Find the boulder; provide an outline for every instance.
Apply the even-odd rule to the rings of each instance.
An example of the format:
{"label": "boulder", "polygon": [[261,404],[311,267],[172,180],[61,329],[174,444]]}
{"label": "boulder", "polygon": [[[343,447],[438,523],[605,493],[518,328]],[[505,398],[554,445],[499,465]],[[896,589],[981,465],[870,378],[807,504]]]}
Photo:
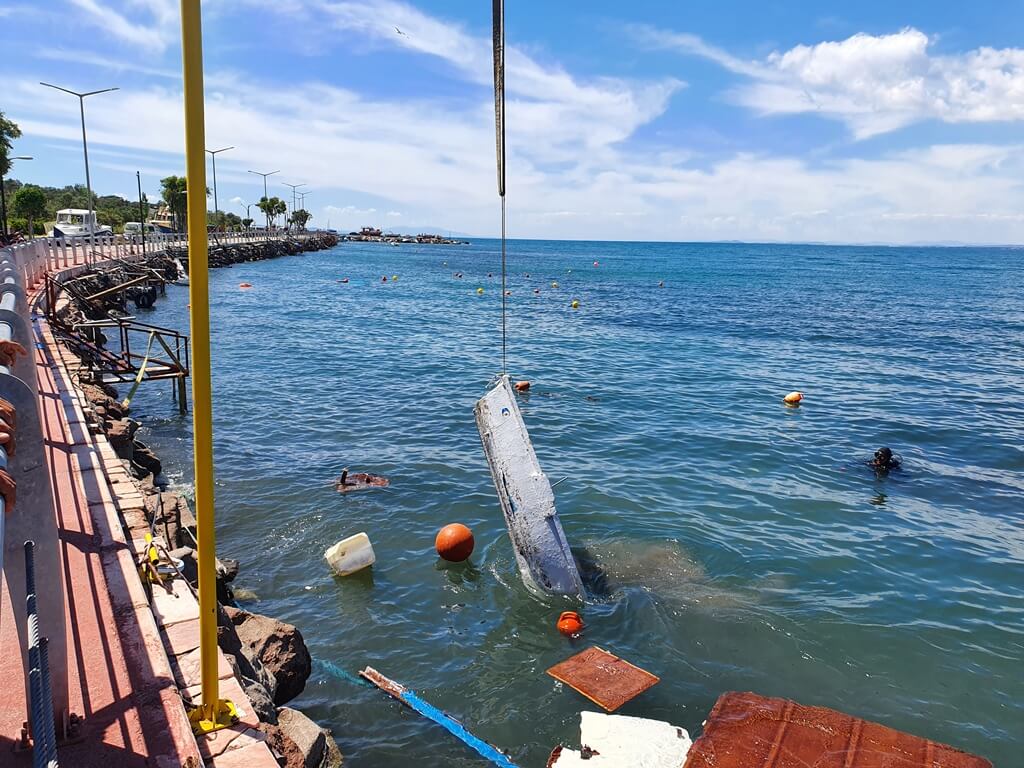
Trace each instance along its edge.
{"label": "boulder", "polygon": [[152,450],[142,443],[137,440],[133,442],[133,449],[132,460],[133,464],[141,469],[144,475],[149,474],[155,476],[160,474],[162,470],[162,464],[160,460]]}
{"label": "boulder", "polygon": [[218,645],[228,658],[229,662],[233,659],[234,665],[239,671],[241,676],[257,682],[267,691],[272,700],[275,696],[277,688],[277,679],[263,665],[259,658],[250,656],[238,636],[235,626],[227,616],[226,612],[227,608],[223,604],[218,612]]}
{"label": "boulder", "polygon": [[278,712],[278,726],[265,727],[261,724],[260,728],[266,735],[271,747],[280,753],[285,759],[284,768],[339,768],[342,764],[342,756],[330,732],[322,728],[301,712],[287,707],[279,707]]}
{"label": "boulder", "polygon": [[242,652],[251,660],[259,660],[276,681],[275,703],[279,706],[298,696],[303,690],[312,668],[311,657],[300,632],[295,626],[264,616],[225,606],[224,611],[234,628],[240,642]]}
{"label": "boulder", "polygon": [[179,547],[168,552],[169,557],[180,559],[183,563],[180,570],[182,574],[189,583],[197,587],[198,568],[195,551],[190,547]]}
{"label": "boulder", "polygon": [[261,722],[277,724],[277,714],[270,694],[262,684],[244,675],[240,668],[238,657],[226,653],[225,657],[240,685],[250,702],[253,710]]}
{"label": "boulder", "polygon": [[119,458],[131,460],[135,451],[134,436],[139,427],[139,423],[129,418],[111,420],[106,433],[111,446]]}

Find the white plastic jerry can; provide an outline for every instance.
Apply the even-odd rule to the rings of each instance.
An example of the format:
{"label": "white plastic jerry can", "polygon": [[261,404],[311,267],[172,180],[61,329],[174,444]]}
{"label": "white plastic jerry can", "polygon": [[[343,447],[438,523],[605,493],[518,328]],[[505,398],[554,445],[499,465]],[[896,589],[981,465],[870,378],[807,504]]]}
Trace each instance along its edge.
{"label": "white plastic jerry can", "polygon": [[325,551],[324,556],[334,571],[339,575],[344,576],[349,575],[374,564],[375,560],[375,554],[371,542],[365,532],[361,532],[340,541]]}

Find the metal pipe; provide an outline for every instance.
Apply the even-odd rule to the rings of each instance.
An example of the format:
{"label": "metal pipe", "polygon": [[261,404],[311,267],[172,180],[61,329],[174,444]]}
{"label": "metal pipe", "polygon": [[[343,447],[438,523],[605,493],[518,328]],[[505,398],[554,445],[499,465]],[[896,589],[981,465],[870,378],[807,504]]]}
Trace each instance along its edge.
{"label": "metal pipe", "polygon": [[[216,596],[212,412],[208,268],[208,249],[205,196],[193,194],[187,198],[188,227],[190,312],[193,351],[192,380],[195,496],[198,538],[198,569],[202,702],[202,719],[216,724],[220,710],[217,649],[217,605]],[[205,190],[205,142],[201,13],[200,0],[181,0],[186,160],[186,177],[191,190]]]}

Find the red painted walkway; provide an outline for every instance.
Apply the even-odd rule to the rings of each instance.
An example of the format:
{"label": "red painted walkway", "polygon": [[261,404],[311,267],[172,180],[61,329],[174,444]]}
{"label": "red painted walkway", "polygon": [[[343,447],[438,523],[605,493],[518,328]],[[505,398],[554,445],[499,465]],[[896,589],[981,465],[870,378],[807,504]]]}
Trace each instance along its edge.
{"label": "red painted walkway", "polygon": [[[146,596],[134,574],[134,562],[122,531],[101,459],[62,374],[46,348],[35,349],[42,431],[57,511],[67,602],[69,700],[71,712],[84,718],[81,742],[60,746],[60,764],[79,767],[166,766],[202,765]],[[30,755],[12,753],[13,742],[27,716],[22,663],[18,653],[0,654],[0,678],[6,682],[0,690],[0,765],[31,765]],[[5,583],[0,628],[0,648],[15,649],[19,646]],[[45,589],[45,574],[38,574],[38,590]]]}

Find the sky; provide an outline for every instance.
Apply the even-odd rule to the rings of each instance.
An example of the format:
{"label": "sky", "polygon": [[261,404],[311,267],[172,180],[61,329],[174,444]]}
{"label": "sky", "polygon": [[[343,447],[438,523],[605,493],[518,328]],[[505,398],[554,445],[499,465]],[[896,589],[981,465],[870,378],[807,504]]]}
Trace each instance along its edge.
{"label": "sky", "polygon": [[[566,2],[506,0],[508,173],[507,198],[510,237],[620,240],[1024,243],[1024,2],[972,2],[772,0],[711,2],[654,0]],[[362,226],[491,235],[499,232],[490,43],[490,3],[459,0],[207,0],[203,4],[207,148],[235,147],[217,156],[219,208],[240,213],[263,194],[263,180],[249,171],[270,172],[268,192],[292,200],[285,183],[304,184],[313,225],[348,231]],[[159,197],[159,178],[184,171],[179,5],[171,0],[0,0],[0,107],[25,133],[13,149],[35,159],[16,162],[13,177],[49,186],[85,182],[77,99],[38,85],[44,80],[79,92],[117,86],[120,90],[85,100],[93,191],[135,198],[137,170],[150,197]]]}

